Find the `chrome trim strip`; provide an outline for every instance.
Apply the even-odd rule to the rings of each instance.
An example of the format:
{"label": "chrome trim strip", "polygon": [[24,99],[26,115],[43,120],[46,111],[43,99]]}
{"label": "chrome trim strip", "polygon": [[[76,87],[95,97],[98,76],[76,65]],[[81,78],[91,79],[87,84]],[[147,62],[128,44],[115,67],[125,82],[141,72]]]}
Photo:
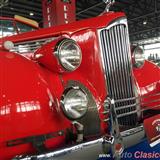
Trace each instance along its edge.
{"label": "chrome trim strip", "polygon": [[139,126],[135,128],[134,128],[121,132],[121,134],[123,138],[127,136],[129,136],[135,134],[144,130],[144,126],[142,125]]}
{"label": "chrome trim strip", "polygon": [[22,44],[31,43],[45,41],[51,41],[56,39],[57,38],[59,37],[51,37],[49,38],[37,39],[29,41],[26,40],[26,41],[15,43],[14,44],[18,45]]}
{"label": "chrome trim strip", "polygon": [[[122,113],[117,115],[118,118],[124,117],[134,114],[138,113],[137,112],[137,110],[133,110],[135,111],[130,111],[126,113]],[[136,124],[135,123],[135,125],[136,125]]]}
{"label": "chrome trim strip", "polygon": [[123,106],[119,106],[121,107],[114,109],[117,111],[122,109],[131,108],[129,107],[134,107],[138,104],[136,103],[132,104]]}
{"label": "chrome trim strip", "polygon": [[34,52],[39,48],[45,44],[46,44],[56,39],[58,37],[51,37],[53,38],[48,38],[35,40],[22,42],[14,43],[14,47],[9,51],[19,53],[21,54],[26,53],[32,53]]}
{"label": "chrome trim strip", "polygon": [[71,154],[72,152],[76,152],[75,151],[84,149],[89,146],[93,146],[100,143],[101,145],[104,141],[104,138],[101,138],[99,139],[87,142],[80,144],[70,147],[55,151],[43,154],[37,155],[27,156],[23,158],[20,158],[24,156],[17,156],[12,160],[32,160],[32,158],[42,159],[46,158],[50,158],[55,157],[62,156],[66,154]]}

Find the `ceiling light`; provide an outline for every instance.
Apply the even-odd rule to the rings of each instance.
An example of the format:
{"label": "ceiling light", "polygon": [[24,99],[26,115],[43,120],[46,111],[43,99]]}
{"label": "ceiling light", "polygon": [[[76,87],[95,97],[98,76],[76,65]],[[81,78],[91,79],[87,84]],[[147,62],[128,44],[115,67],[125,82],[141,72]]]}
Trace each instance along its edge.
{"label": "ceiling light", "polygon": [[143,25],[146,25],[147,24],[147,20],[144,20],[143,23]]}
{"label": "ceiling light", "polygon": [[29,15],[32,16],[35,14],[32,12],[30,12]]}

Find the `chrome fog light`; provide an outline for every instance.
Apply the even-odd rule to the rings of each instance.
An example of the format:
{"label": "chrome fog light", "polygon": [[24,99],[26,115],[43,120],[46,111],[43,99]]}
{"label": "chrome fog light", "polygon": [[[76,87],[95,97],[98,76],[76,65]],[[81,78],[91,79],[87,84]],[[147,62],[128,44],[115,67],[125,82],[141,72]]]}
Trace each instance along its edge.
{"label": "chrome fog light", "polygon": [[88,107],[88,102],[89,100],[87,95],[82,89],[78,87],[73,87],[75,88],[70,88],[65,90],[62,97],[61,98],[61,106],[64,113],[66,117],[70,119],[71,120],[75,120],[81,118],[87,113]]}

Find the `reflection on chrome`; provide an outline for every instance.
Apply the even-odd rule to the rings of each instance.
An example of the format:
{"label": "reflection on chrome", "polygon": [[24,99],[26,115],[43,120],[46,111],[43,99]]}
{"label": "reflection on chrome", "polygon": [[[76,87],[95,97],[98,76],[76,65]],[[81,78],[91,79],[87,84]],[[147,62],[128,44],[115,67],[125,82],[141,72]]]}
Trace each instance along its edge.
{"label": "reflection on chrome", "polygon": [[78,151],[84,149],[88,147],[94,146],[98,144],[101,144],[106,141],[105,140],[104,138],[100,138],[100,139],[95,140],[79,144],[74,146],[59,150],[51,152],[38,155],[28,156],[25,157],[20,155],[21,156],[17,156],[13,159],[16,160],[31,160],[35,158],[36,159],[40,160],[44,160],[48,158],[50,158],[62,156],[68,154],[70,154],[76,151]]}
{"label": "reflection on chrome", "polygon": [[16,109],[18,113],[21,112],[28,112],[38,110],[40,110],[41,106],[40,108],[40,102],[38,101],[27,101],[25,102],[20,102],[16,103],[16,105],[17,109]]}
{"label": "reflection on chrome", "polygon": [[85,115],[88,109],[88,97],[85,91],[84,92],[81,88],[77,87],[78,88],[70,88],[65,90],[61,99],[61,102],[62,108],[64,112],[64,113],[69,119],[74,120],[80,118]]}

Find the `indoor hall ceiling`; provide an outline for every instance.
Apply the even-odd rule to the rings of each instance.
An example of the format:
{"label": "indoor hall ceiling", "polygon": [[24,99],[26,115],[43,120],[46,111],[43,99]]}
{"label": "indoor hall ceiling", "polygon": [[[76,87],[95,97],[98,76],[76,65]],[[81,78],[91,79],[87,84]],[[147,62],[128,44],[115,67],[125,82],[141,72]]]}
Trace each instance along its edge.
{"label": "indoor hall ceiling", "polygon": [[[131,41],[135,41],[145,39],[156,37],[160,37],[160,0],[116,0],[116,3],[111,8],[111,10],[117,11],[121,11],[125,12],[128,18],[130,37]],[[1,4],[0,7],[1,16],[7,16],[12,17],[16,14],[33,19],[41,23],[43,22],[42,13],[42,9],[41,0],[0,0],[0,4],[2,1],[6,1],[6,5],[2,6]],[[101,0],[76,0],[76,19],[79,20],[96,16],[103,12],[105,7],[105,3]]]}

